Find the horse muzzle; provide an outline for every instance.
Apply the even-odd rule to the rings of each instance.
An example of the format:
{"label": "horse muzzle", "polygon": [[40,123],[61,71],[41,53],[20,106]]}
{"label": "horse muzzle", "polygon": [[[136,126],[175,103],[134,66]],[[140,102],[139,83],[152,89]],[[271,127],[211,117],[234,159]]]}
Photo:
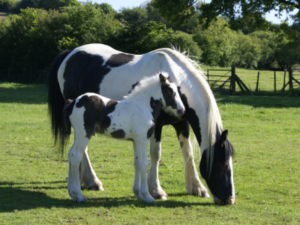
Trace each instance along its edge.
{"label": "horse muzzle", "polygon": [[227,204],[231,205],[236,204],[235,199],[235,197],[230,197],[225,201],[214,196],[213,198],[215,203],[219,205],[223,205]]}
{"label": "horse muzzle", "polygon": [[183,109],[179,109],[177,110],[177,114],[180,118],[185,112],[185,109],[184,108]]}

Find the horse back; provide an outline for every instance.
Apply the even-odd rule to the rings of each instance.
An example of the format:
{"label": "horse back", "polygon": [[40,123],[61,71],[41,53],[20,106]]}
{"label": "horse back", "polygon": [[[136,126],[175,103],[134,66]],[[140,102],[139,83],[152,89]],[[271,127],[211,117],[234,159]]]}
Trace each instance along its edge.
{"label": "horse back", "polygon": [[59,68],[58,75],[61,90],[65,98],[69,98],[73,99],[82,94],[89,92],[97,93],[112,99],[120,100],[123,96],[127,95],[135,84],[144,77],[151,76],[157,72],[162,71],[171,73],[171,68],[166,59],[166,53],[156,51],[141,55],[135,55],[121,52],[102,44],[89,44],[75,49],[68,55]]}

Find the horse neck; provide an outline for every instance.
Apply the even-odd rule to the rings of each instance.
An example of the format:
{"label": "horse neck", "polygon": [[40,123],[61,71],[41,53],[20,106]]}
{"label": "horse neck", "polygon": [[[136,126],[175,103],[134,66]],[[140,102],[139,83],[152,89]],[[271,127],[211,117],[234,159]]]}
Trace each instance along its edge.
{"label": "horse neck", "polygon": [[[163,99],[162,91],[161,90],[161,86],[160,82],[156,82],[152,84],[142,88],[133,96],[129,96],[127,100],[134,101],[139,104],[138,105],[146,108],[152,110],[150,111],[154,110],[152,105],[150,104],[155,104],[155,108],[159,107],[160,108],[163,106],[162,103],[161,99]],[[154,101],[154,103],[150,103],[153,101]]]}
{"label": "horse neck", "polygon": [[[189,123],[200,123],[198,124],[191,124],[195,134],[198,142],[201,147],[201,154],[206,149],[210,150],[213,146],[216,140],[217,133],[220,133],[223,128],[221,118],[215,99],[209,86],[206,80],[202,77],[197,77],[193,74],[187,74],[186,82],[181,82],[181,89],[182,93],[186,95],[189,107],[193,109],[195,113],[195,119]],[[200,129],[200,136],[197,137],[197,125]]]}

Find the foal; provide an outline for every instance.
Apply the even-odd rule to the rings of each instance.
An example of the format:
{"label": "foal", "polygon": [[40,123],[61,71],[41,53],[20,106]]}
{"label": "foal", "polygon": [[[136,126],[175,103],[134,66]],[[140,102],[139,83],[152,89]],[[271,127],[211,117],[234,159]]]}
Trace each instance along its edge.
{"label": "foal", "polygon": [[162,110],[174,116],[181,116],[185,113],[185,108],[179,95],[177,87],[170,79],[161,74],[141,80],[133,89],[130,94],[120,101],[112,100],[94,93],[87,93],[80,96],[74,100],[67,100],[64,106],[63,116],[65,127],[66,140],[70,134],[71,124],[74,129],[74,142],[68,154],[69,167],[68,186],[68,191],[70,196],[74,201],[85,202],[87,198],[81,193],[79,169],[83,154],[87,154],[87,146],[91,137],[95,132],[118,139],[129,140],[133,142],[135,175],[134,178],[133,191],[137,199],[150,203],[155,203],[154,198],[149,194],[147,182],[147,174],[148,160],[147,156],[148,140],[153,132],[157,117]]}

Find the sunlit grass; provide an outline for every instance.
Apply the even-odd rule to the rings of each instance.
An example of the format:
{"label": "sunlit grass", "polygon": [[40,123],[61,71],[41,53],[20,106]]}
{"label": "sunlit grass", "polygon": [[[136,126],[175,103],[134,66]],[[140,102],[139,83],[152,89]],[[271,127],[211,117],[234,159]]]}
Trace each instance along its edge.
{"label": "sunlit grass", "polygon": [[82,191],[88,198],[88,202],[84,204],[73,202],[68,195],[67,184],[68,165],[66,153],[62,161],[53,145],[47,113],[46,96],[46,88],[42,85],[25,85],[2,83],[0,87],[0,146],[1,151],[0,164],[0,224],[7,224],[118,224],[277,224],[300,224],[300,173],[299,169],[300,155],[300,98],[263,96],[258,97],[244,96],[218,96],[217,101],[222,116],[224,128],[229,130],[229,137],[235,149],[234,164],[234,174],[237,204],[230,206],[216,206],[211,199],[203,199],[185,194],[184,169],[180,148],[172,126],[164,127],[162,141],[162,159],[159,173],[162,186],[169,195],[167,201],[159,201],[154,205],[148,205],[135,199],[131,189],[134,175],[132,146],[130,142],[123,142],[97,135],[93,137],[89,145],[89,153],[94,169],[104,185],[105,192]]}

